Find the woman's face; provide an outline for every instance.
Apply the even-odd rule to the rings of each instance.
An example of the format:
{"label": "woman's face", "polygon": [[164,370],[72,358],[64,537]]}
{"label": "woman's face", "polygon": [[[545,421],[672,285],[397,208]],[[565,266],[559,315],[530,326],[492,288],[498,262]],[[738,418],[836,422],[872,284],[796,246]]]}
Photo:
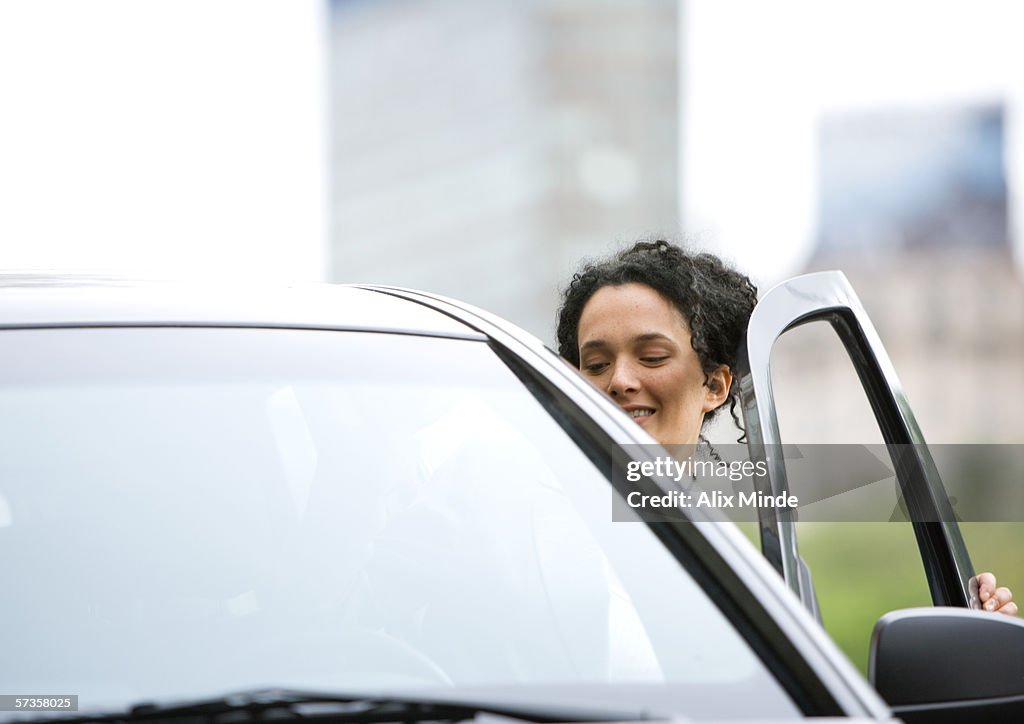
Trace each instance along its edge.
{"label": "woman's face", "polygon": [[652,288],[637,282],[600,288],[584,306],[578,329],[580,369],[596,387],[604,391],[662,444],[696,444],[705,414],[725,401],[732,378],[724,364],[711,375],[708,386],[697,354],[691,344],[689,325],[679,310]]}

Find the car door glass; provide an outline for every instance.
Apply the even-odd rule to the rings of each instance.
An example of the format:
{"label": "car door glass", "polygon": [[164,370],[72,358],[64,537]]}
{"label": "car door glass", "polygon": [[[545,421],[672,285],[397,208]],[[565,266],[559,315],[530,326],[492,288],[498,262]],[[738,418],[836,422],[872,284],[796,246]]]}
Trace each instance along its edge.
{"label": "car door glass", "polygon": [[857,460],[860,464],[852,469],[863,477],[843,480],[839,488],[847,491],[798,511],[797,535],[800,554],[809,567],[817,593],[823,624],[851,660],[865,672],[870,634],[879,615],[897,608],[932,605],[918,546],[911,524],[896,513],[899,505],[895,478],[865,480],[866,472],[878,472],[859,455],[870,454],[892,470],[878,424],[849,355],[829,323],[815,321],[783,333],[773,348],[771,359],[772,384],[782,443],[797,445],[805,459],[787,459],[787,475],[795,481],[801,478],[800,465],[809,465],[814,456],[820,461],[811,468],[823,477],[814,481],[824,486],[833,482],[825,478],[849,473],[844,461]]}

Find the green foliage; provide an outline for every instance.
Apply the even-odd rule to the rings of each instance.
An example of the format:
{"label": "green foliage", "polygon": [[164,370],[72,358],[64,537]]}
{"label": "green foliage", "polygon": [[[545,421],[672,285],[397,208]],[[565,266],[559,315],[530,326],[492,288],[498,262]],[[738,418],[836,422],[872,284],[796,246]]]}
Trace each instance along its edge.
{"label": "green foliage", "polygon": [[[886,612],[901,608],[932,605],[917,545],[911,526],[905,523],[799,523],[798,542],[801,554],[811,570],[826,630],[857,667],[866,675],[871,632],[877,619]],[[1000,585],[1006,585],[1024,601],[1024,523],[962,523],[961,528],[977,573],[988,570],[996,574]],[[756,542],[756,525],[742,525],[743,532]]]}

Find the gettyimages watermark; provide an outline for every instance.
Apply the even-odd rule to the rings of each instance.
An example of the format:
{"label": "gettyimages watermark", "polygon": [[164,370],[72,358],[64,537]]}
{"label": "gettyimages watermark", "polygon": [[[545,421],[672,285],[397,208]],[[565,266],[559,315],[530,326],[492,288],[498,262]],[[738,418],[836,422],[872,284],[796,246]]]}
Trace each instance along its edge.
{"label": "gettyimages watermark", "polygon": [[613,520],[622,521],[730,520],[734,522],[757,521],[767,513],[781,513],[796,520],[808,522],[939,522],[943,521],[986,522],[1024,521],[1024,445],[796,445],[770,446],[752,457],[746,444],[706,446],[623,446],[629,459],[618,461],[613,470]]}

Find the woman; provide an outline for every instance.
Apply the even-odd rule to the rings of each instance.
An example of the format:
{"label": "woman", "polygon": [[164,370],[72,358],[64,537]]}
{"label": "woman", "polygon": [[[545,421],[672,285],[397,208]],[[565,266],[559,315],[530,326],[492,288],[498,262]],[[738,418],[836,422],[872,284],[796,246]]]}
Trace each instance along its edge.
{"label": "woman", "polygon": [[[740,426],[736,408],[738,396],[731,382],[737,354],[757,298],[757,290],[748,277],[730,268],[712,254],[689,252],[663,241],[637,243],[607,259],[583,265],[562,294],[557,330],[559,352],[633,417],[656,440],[664,445],[693,445],[701,440],[701,430],[727,403],[735,423]],[[998,586],[991,572],[978,575],[979,596],[984,609],[1016,616],[1017,607],[1008,588]]]}
{"label": "woman", "polygon": [[690,254],[676,246],[660,241],[639,243],[609,259],[583,266],[564,291],[557,329],[559,352],[632,415],[655,439],[664,444],[697,443],[702,425],[712,420],[727,400],[734,419],[739,424],[735,408],[737,396],[731,385],[736,354],[757,299],[757,289],[746,276],[728,268],[711,254]]}

